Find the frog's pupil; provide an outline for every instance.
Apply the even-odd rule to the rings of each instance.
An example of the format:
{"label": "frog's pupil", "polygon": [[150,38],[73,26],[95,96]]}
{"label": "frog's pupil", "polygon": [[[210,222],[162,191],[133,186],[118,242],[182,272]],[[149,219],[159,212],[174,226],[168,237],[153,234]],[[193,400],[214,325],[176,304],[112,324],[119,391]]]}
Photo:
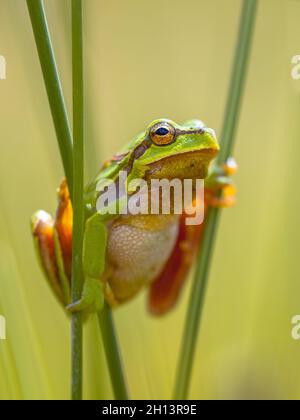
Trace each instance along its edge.
{"label": "frog's pupil", "polygon": [[163,136],[169,133],[169,130],[167,128],[161,127],[157,129],[155,133],[160,136]]}

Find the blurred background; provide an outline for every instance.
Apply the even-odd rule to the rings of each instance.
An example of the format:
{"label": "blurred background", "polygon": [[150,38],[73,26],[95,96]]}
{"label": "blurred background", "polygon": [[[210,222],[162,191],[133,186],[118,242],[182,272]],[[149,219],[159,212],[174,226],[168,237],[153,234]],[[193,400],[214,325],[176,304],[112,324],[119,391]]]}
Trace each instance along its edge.
{"label": "blurred background", "polygon": [[[236,180],[239,190],[237,207],[223,212],[215,250],[203,321],[197,347],[190,394],[192,399],[298,399],[300,395],[300,342],[291,339],[291,317],[300,313],[299,216],[300,206],[298,171],[300,148],[300,82],[291,78],[292,57],[300,53],[300,0],[260,0],[245,92],[238,128],[235,155],[240,167]],[[242,0],[113,0],[84,0],[84,27],[86,110],[86,141],[87,181],[95,175],[103,160],[108,158],[155,118],[167,117],[179,122],[192,118],[201,118],[220,135],[240,15]],[[0,341],[0,399],[61,399],[69,397],[70,358],[69,324],[63,312],[50,292],[36,261],[29,226],[30,215],[39,208],[54,212],[56,207],[56,189],[63,175],[62,167],[25,0],[0,0],[0,54],[7,58],[6,80],[0,80],[0,311],[7,319],[7,341]],[[165,399],[171,397],[179,348],[191,283],[190,281],[176,310],[162,319],[153,318],[145,310],[145,294],[114,312],[132,397],[136,399]],[[71,55],[70,0],[46,0],[45,4],[68,109],[71,110]],[[85,329],[84,356],[84,398],[112,398],[112,392],[96,319],[91,318]]]}

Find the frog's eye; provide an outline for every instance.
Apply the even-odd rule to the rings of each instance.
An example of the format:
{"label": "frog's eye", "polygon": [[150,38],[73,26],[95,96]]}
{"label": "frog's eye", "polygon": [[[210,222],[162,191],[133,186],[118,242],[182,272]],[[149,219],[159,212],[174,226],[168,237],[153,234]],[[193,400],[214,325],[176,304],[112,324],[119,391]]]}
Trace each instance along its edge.
{"label": "frog's eye", "polygon": [[151,128],[150,132],[150,136],[153,143],[159,146],[167,145],[173,142],[175,138],[175,130],[173,126],[167,123],[159,123]]}

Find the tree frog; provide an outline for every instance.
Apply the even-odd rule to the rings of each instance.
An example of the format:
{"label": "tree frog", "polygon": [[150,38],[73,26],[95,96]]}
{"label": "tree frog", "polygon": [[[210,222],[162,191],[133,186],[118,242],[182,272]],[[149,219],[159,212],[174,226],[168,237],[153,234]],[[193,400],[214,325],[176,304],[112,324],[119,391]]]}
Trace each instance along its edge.
{"label": "tree frog", "polygon": [[[32,231],[42,268],[54,293],[69,312],[80,311],[92,312],[100,310],[104,299],[113,307],[127,302],[139,293],[145,287],[149,288],[148,299],[148,308],[152,314],[161,315],[172,309],[178,300],[181,290],[197,252],[205,224],[197,226],[188,226],[185,222],[186,214],[127,214],[103,215],[96,211],[96,204],[100,194],[96,187],[102,179],[110,179],[118,184],[121,171],[127,173],[127,180],[142,179],[148,183],[153,179],[205,179],[205,206],[231,206],[235,199],[235,190],[230,176],[235,172],[236,166],[233,158],[220,167],[215,166],[209,171],[210,164],[220,151],[215,132],[198,120],[191,120],[181,125],[167,119],[158,119],[151,123],[146,130],[134,138],[124,150],[105,163],[94,181],[87,186],[85,192],[86,221],[83,248],[83,265],[84,283],[82,297],[78,302],[71,302],[70,288],[72,251],[72,207],[66,180],[63,181],[58,191],[58,207],[55,219],[43,211],[39,211],[32,216]],[[127,195],[133,194],[127,181],[125,187]],[[120,203],[120,196],[115,200]]]}

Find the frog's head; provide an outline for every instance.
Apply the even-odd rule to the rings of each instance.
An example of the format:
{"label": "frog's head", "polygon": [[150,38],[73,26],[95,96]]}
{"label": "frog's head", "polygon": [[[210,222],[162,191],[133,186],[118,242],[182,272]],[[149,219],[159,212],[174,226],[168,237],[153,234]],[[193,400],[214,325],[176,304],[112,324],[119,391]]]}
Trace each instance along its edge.
{"label": "frog's head", "polygon": [[178,179],[182,180],[189,179],[206,179],[210,162],[215,158],[219,151],[219,145],[214,131],[206,127],[200,120],[191,120],[181,125],[167,119],[159,119],[152,122],[144,132],[135,137],[125,149],[104,165],[95,181],[88,185],[86,189],[86,199],[88,211],[95,208],[99,193],[98,187],[99,183],[108,179],[120,181],[121,172],[126,174],[126,186],[127,193],[133,193],[139,184],[139,180],[144,179],[149,183],[152,179],[165,179],[169,180]]}
{"label": "frog's head", "polygon": [[218,154],[219,146],[215,133],[212,129],[208,128],[199,120],[192,120],[180,125],[168,119],[160,119],[152,122],[148,127],[146,131],[137,138],[133,152],[132,159],[132,167],[130,173],[130,178],[158,179],[164,178],[169,179],[179,178],[180,179],[202,179],[206,178],[210,161]]}

